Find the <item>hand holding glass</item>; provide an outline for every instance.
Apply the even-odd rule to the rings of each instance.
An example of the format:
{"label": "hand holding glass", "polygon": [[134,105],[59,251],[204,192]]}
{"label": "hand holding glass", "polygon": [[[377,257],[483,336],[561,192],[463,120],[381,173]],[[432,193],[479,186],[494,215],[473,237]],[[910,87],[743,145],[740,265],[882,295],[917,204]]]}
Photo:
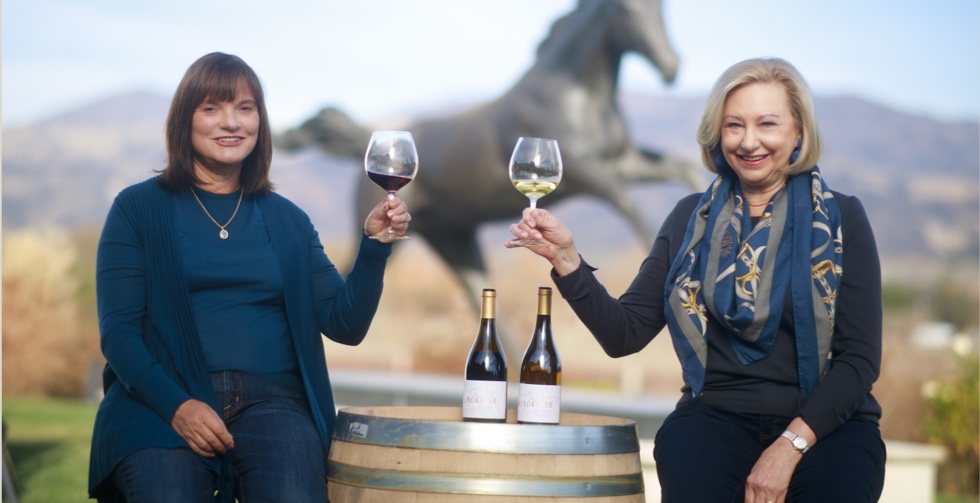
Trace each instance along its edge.
{"label": "hand holding glass", "polygon": [[[365,171],[370,180],[386,191],[389,199],[394,198],[395,192],[413,180],[417,173],[418,167],[418,156],[413,137],[409,131],[375,131],[372,135],[365,156]],[[384,231],[369,238],[375,239],[409,239],[409,236],[398,236],[390,226]]]}
{"label": "hand holding glass", "polygon": [[[536,208],[536,201],[556,189],[562,178],[562,161],[557,141],[552,139],[520,137],[516,144],[509,163],[509,173],[510,179],[516,189],[530,199],[530,208]],[[529,239],[523,240],[518,239],[510,242],[516,245],[523,246],[530,246],[542,244],[534,240]]]}

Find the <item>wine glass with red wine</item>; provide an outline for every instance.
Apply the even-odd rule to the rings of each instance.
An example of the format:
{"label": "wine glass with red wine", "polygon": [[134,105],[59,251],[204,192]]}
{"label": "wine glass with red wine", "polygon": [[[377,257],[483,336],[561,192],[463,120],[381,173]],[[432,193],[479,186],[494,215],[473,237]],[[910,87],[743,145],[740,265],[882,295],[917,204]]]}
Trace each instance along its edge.
{"label": "wine glass with red wine", "polygon": [[[372,135],[365,156],[365,171],[370,180],[386,191],[389,199],[393,198],[396,191],[408,184],[416,176],[418,168],[418,156],[413,137],[409,131],[375,131]],[[409,236],[399,236],[390,227],[384,231],[370,237],[374,239],[409,239]]]}

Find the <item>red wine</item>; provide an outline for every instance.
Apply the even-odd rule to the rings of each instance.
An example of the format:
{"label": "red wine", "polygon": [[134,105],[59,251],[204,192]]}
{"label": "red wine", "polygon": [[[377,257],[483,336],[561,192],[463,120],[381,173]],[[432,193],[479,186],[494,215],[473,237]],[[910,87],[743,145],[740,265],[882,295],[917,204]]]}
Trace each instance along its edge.
{"label": "red wine", "polygon": [[390,192],[396,191],[408,184],[413,179],[410,177],[393,175],[384,173],[368,172],[368,178],[383,189]]}
{"label": "red wine", "polygon": [[535,423],[558,424],[560,419],[562,365],[552,336],[551,314],[552,289],[548,287],[540,287],[538,293],[537,321],[535,329],[521,365],[517,418],[519,423]]}
{"label": "red wine", "polygon": [[483,302],[480,328],[466,361],[462,414],[464,421],[504,422],[506,418],[507,366],[505,355],[499,340],[495,324],[495,305],[496,291],[492,289],[484,289],[482,295]]}

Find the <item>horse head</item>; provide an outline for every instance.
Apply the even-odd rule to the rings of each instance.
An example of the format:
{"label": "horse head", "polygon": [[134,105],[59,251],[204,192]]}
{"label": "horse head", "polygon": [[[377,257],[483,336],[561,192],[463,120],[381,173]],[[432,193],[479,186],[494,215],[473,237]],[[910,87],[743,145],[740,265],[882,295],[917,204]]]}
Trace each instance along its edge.
{"label": "horse head", "polygon": [[667,84],[672,83],[676,77],[679,65],[679,57],[667,38],[662,11],[662,0],[592,0],[602,2],[610,17],[614,43],[624,52],[634,52],[644,57],[657,68]]}
{"label": "horse head", "polygon": [[[676,77],[679,65],[679,57],[667,38],[663,21],[661,0],[579,0],[576,9],[556,21],[552,26],[549,34],[538,47],[538,66],[549,71],[556,69],[570,69],[584,79],[603,77],[606,72],[611,72],[614,81],[619,70],[620,58],[627,53],[636,53],[652,64],[659,72],[667,84],[672,83]],[[595,58],[611,66],[605,68],[596,68]]]}

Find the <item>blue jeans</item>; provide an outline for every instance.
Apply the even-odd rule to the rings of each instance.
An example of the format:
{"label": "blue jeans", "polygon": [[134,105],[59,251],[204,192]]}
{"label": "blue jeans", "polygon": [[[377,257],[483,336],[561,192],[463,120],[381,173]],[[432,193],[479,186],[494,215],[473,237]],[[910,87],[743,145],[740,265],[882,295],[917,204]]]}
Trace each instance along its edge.
{"label": "blue jeans", "polygon": [[[325,456],[322,443],[314,425],[304,389],[300,383],[290,384],[233,371],[213,372],[211,378],[224,421],[234,439],[235,447],[231,452],[236,480],[235,495],[240,503],[278,502],[327,502]],[[217,477],[209,463],[188,448],[176,449],[149,448],[141,450],[127,457],[112,473],[111,480],[128,501],[144,503],[197,502],[213,501]]]}
{"label": "blue jeans", "polygon": [[[697,403],[679,407],[669,415],[656,435],[654,455],[664,503],[685,502],[744,502],[745,480],[764,450],[779,438],[791,419],[768,415],[733,413]],[[822,503],[877,502],[883,489],[886,452],[877,423],[861,418],[853,418],[817,442],[801,459],[791,479],[787,497],[789,503]]]}

